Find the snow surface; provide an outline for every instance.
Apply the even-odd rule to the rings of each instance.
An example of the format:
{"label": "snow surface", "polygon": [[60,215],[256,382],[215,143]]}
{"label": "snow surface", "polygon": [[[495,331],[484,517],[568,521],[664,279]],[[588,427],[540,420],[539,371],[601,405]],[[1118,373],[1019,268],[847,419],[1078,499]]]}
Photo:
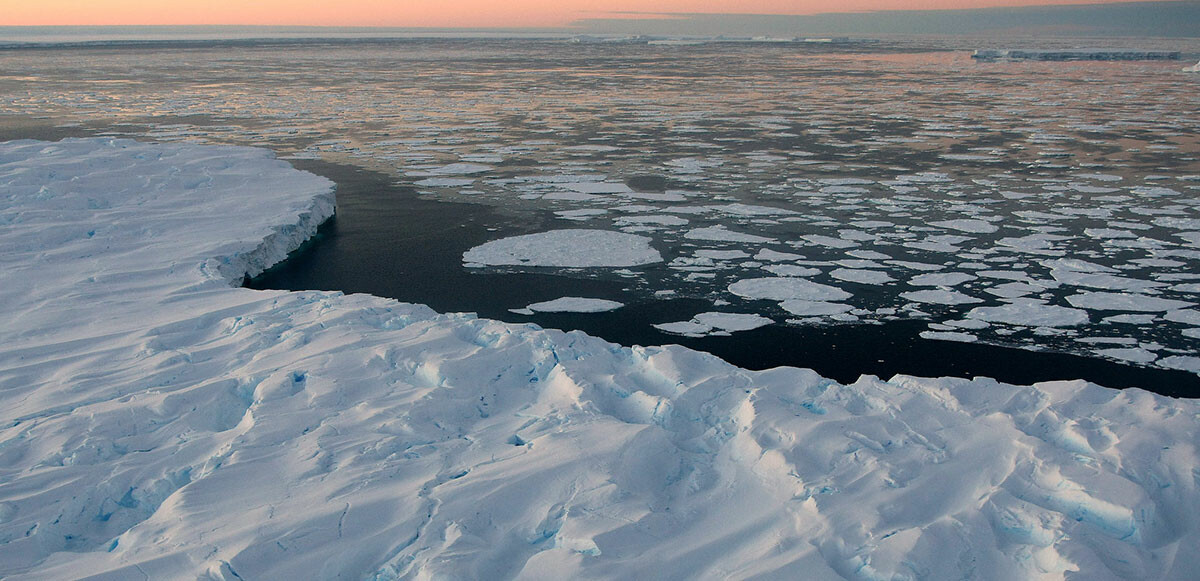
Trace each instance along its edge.
{"label": "snow surface", "polygon": [[[545,578],[1064,579],[1188,579],[1200,568],[1200,405],[1134,389],[1117,391],[1073,380],[1018,387],[984,379],[863,378],[846,386],[794,367],[751,372],[683,347],[624,348],[581,334],[489,321],[365,295],[249,290],[231,286],[281,259],[333,212],[332,184],[252,149],[102,140],[0,143],[0,310],[0,576],[8,579],[81,577],[246,579]],[[1061,317],[1021,302],[1022,320]],[[1200,358],[1176,355],[1165,364],[1190,369]],[[775,299],[809,297],[811,289],[792,288]]]}

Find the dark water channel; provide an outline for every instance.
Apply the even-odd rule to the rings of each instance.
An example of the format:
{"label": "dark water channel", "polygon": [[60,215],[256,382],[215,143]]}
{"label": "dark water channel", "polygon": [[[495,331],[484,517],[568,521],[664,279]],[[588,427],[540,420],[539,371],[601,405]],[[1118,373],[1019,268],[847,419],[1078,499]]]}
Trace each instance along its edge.
{"label": "dark water channel", "polygon": [[[420,197],[409,188],[394,185],[390,177],[361,169],[316,161],[298,160],[293,165],[333,179],[338,185],[338,215],[322,227],[317,237],[275,268],[247,283],[256,289],[327,290],[370,294],[427,305],[441,312],[474,312],[483,317],[519,323],[532,322],[548,328],[577,329],[623,345],[679,344],[710,352],[736,365],[756,370],[785,365],[810,368],[837,381],[852,382],[864,373],[886,378],[898,373],[922,376],[990,377],[1007,383],[1026,384],[1041,381],[1081,378],[1115,388],[1137,387],[1176,397],[1200,397],[1200,377],[1186,372],[1145,368],[1075,355],[985,345],[921,339],[917,334],[927,328],[924,321],[892,321],[881,325],[843,324],[824,326],[773,325],[728,336],[694,338],[666,335],[650,325],[683,320],[713,308],[707,300],[653,298],[651,291],[618,281],[591,279],[584,276],[466,269],[461,260],[463,251],[489,240],[536,231],[572,226],[547,213],[530,221],[529,213],[508,215],[503,207],[437,201]],[[603,298],[623,302],[627,306],[605,314],[541,313],[526,317],[508,310],[565,296]]]}

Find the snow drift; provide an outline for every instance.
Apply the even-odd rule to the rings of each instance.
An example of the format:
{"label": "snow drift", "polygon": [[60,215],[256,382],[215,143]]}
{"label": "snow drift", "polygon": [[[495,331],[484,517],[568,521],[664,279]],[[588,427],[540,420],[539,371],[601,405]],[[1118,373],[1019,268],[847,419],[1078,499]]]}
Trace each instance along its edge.
{"label": "snow drift", "polygon": [[155,145],[108,140],[0,143],[0,330],[0,576],[8,578],[571,578],[707,578],[905,579],[928,578],[1190,578],[1200,569],[1199,405],[1134,389],[1121,392],[1077,381],[1014,387],[988,380],[865,377],[842,386],[808,370],[783,368],[753,373],[683,347],[625,348],[584,335],[488,321],[364,295],[247,290],[232,285],[281,259],[333,212],[333,185],[251,148]]}

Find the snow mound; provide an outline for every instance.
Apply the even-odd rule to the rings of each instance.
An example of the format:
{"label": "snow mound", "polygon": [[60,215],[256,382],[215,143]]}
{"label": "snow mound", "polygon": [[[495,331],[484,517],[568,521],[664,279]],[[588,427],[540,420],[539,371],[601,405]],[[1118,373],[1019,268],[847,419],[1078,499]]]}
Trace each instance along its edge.
{"label": "snow mound", "polygon": [[573,229],[564,229],[493,240],[464,252],[463,260],[466,265],[565,267],[577,268],[598,267],[627,267],[661,262],[662,258],[658,251],[651,247],[649,238],[637,235],[603,230]]}
{"label": "snow mound", "polygon": [[[863,378],[845,386],[798,368],[747,371],[682,347],[625,348],[583,335],[452,315],[366,295],[248,290],[230,285],[292,251],[333,209],[332,184],[251,149],[79,140],[0,143],[0,273],[0,578],[394,579],[399,578],[804,578],[808,579],[1079,578],[1186,579],[1200,568],[1199,405],[1134,389],[1117,391],[1077,381],[1014,387],[986,379]],[[702,324],[746,323],[715,313]],[[1195,366],[1194,357],[1171,356],[1177,367]]]}

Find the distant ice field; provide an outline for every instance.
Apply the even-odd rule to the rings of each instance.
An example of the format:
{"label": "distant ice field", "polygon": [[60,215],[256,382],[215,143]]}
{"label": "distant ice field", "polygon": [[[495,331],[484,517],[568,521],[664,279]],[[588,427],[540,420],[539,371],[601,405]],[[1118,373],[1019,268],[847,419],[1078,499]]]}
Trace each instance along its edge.
{"label": "distant ice field", "polygon": [[[0,54],[0,62],[20,60],[24,74],[0,79],[0,101],[11,115],[48,117],[61,127],[166,141],[251,144],[271,147],[285,157],[346,163],[380,171],[426,198],[498,207],[505,225],[528,224],[524,231],[463,247],[461,262],[479,272],[533,272],[614,282],[649,301],[666,295],[707,302],[706,311],[796,327],[921,321],[926,338],[1065,352],[1141,366],[1200,373],[1200,153],[1195,78],[1170,63],[979,63],[948,41],[885,43],[846,50],[817,47],[728,47],[570,46],[549,42],[448,41],[357,46],[260,48],[233,56],[219,48],[145,55],[118,50]],[[685,317],[657,327],[666,343],[696,323]],[[266,90],[263,69],[290,82],[286,90]],[[563,232],[608,232],[604,241],[586,240]],[[516,311],[543,300],[526,297],[505,306]],[[195,82],[176,75],[184,69],[215,82]],[[82,57],[90,73],[71,64]]]}

